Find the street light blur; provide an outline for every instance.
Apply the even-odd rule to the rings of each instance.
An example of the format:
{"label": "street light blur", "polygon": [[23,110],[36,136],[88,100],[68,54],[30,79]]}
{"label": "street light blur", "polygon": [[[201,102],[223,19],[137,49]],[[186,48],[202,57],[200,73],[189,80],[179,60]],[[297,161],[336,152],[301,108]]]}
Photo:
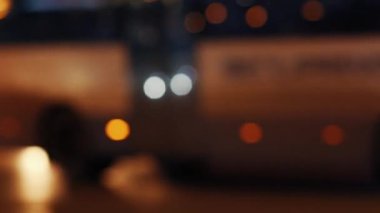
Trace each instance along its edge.
{"label": "street light blur", "polygon": [[170,82],[170,87],[173,93],[178,96],[183,96],[187,95],[191,92],[193,85],[193,83],[190,77],[185,74],[181,73],[174,75]]}
{"label": "street light blur", "polygon": [[0,0],[0,20],[5,19],[8,15],[10,12],[12,8],[12,0]]}
{"label": "street light blur", "polygon": [[129,137],[130,133],[131,133],[130,126],[125,120],[121,119],[113,119],[109,121],[108,121],[105,128],[106,135],[112,140],[115,141],[122,141]]}
{"label": "street light blur", "polygon": [[144,92],[147,97],[151,99],[159,99],[163,97],[166,92],[166,87],[165,83],[163,79],[157,76],[152,76],[145,80],[143,87],[144,91]]}
{"label": "street light blur", "polygon": [[20,150],[16,167],[19,175],[19,185],[18,190],[21,201],[28,203],[47,203],[51,202],[59,197],[63,192],[63,181],[61,176],[62,174],[58,169],[58,168],[51,164],[48,155],[45,150],[41,148],[36,146],[28,147]]}

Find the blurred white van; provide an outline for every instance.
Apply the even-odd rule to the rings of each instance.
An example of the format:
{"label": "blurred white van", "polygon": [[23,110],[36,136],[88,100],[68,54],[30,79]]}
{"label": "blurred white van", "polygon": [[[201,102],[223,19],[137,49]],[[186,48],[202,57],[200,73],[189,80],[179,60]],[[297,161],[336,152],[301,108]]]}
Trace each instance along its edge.
{"label": "blurred white van", "polygon": [[211,167],[216,173],[231,174],[245,174],[249,173],[260,178],[333,180],[352,181],[371,181],[374,177],[377,155],[376,131],[379,131],[380,99],[380,38],[376,36],[322,36],[320,37],[283,37],[246,39],[236,38],[204,40],[197,46],[196,56],[199,72],[199,100],[198,107],[201,113],[210,123],[207,133]]}

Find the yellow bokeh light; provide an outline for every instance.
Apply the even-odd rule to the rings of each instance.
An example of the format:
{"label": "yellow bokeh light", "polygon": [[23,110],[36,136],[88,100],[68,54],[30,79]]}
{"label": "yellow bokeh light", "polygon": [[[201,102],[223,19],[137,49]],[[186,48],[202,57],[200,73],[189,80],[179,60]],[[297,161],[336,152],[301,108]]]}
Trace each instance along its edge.
{"label": "yellow bokeh light", "polygon": [[9,13],[12,7],[12,1],[10,0],[0,0],[0,20],[6,18]]}
{"label": "yellow bokeh light", "polygon": [[111,140],[116,141],[121,141],[126,139],[130,134],[130,128],[129,124],[125,121],[121,119],[111,119],[106,125],[105,130],[106,134]]}

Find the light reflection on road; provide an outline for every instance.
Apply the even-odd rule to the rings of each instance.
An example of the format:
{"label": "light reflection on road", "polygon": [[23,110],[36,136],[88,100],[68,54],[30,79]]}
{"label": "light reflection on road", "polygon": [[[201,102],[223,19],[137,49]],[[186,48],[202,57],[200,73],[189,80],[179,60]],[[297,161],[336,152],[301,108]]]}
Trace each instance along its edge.
{"label": "light reflection on road", "polygon": [[19,197],[22,201],[29,203],[50,203],[59,196],[62,191],[62,186],[64,185],[61,179],[62,175],[59,170],[57,166],[51,163],[47,154],[42,148],[36,147],[27,147],[19,150],[18,158],[16,163],[16,167],[18,175],[17,187],[18,191]]}
{"label": "light reflection on road", "polygon": [[134,156],[121,158],[111,167],[104,172],[102,179],[102,184],[106,187],[113,191],[121,197],[136,205],[148,208],[155,208],[168,200],[169,196],[169,186],[164,179],[157,162],[151,156],[142,154]]}
{"label": "light reflection on road", "polygon": [[31,146],[32,147],[6,148],[1,148],[0,153],[2,157],[0,164],[0,177],[1,175],[0,189],[7,189],[0,192],[1,204],[0,208],[5,209],[9,212],[32,213],[50,213],[52,212],[50,208],[54,202],[63,196],[65,183],[63,177],[62,172],[58,166],[50,161],[46,152],[39,147]]}

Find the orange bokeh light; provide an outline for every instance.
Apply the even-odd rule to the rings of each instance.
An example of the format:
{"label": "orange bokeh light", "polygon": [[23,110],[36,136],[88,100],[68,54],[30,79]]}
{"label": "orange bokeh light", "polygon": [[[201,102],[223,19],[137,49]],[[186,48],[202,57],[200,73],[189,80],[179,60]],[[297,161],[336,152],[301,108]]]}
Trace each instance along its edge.
{"label": "orange bokeh light", "polygon": [[255,6],[254,6],[249,9],[248,10],[245,15],[245,18],[248,25],[253,28],[258,28],[263,27],[266,23],[268,19],[268,15],[267,11],[264,7],[257,5]]}
{"label": "orange bokeh light", "polygon": [[0,20],[6,18],[8,15],[12,7],[12,1],[10,0],[0,0]]}
{"label": "orange bokeh light", "polygon": [[316,0],[309,0],[303,5],[302,10],[302,15],[305,20],[310,21],[318,21],[322,19],[324,15],[324,7],[320,1]]}
{"label": "orange bokeh light", "polygon": [[224,22],[227,19],[228,13],[227,9],[224,4],[215,2],[208,5],[208,6],[206,9],[205,13],[207,21],[212,24],[220,24]]}
{"label": "orange bokeh light", "polygon": [[184,25],[186,30],[191,33],[198,33],[204,30],[205,26],[206,26],[206,22],[204,17],[201,13],[197,12],[189,12],[185,17]]}
{"label": "orange bokeh light", "polygon": [[240,128],[239,134],[240,138],[244,143],[251,144],[255,144],[261,141],[263,137],[263,131],[260,125],[255,123],[249,122],[251,123],[244,123]]}
{"label": "orange bokeh light", "polygon": [[342,144],[344,139],[344,130],[340,127],[337,125],[329,125],[325,127],[324,127],[323,131],[322,129],[321,137],[324,142],[325,143],[329,145],[334,146]]}
{"label": "orange bokeh light", "polygon": [[120,141],[124,140],[129,137],[130,133],[130,127],[128,123],[124,120],[120,119],[113,119],[106,123],[105,132],[106,134],[111,140],[116,141]]}

